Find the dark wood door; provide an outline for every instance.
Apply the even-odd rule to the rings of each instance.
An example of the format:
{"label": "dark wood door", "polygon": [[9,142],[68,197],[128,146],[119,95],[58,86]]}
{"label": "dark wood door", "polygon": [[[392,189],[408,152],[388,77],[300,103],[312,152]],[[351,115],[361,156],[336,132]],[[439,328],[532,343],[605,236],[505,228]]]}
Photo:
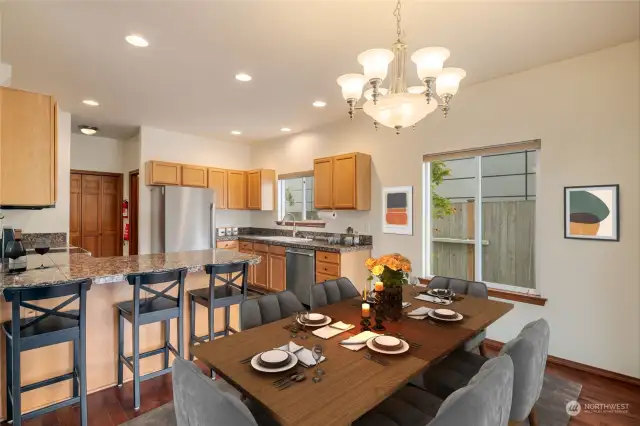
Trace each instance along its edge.
{"label": "dark wood door", "polygon": [[129,224],[130,228],[129,231],[130,235],[129,242],[129,255],[138,255],[138,207],[139,177],[139,173],[136,172],[130,175],[130,179],[129,196],[130,200],[129,209],[130,210],[129,217]]}
{"label": "dark wood door", "polygon": [[82,184],[81,205],[82,211],[81,234],[82,248],[91,252],[92,256],[97,257],[101,256],[100,230],[101,218],[101,210],[100,206],[101,192],[101,176],[91,175],[82,175]]}
{"label": "dark wood door", "polygon": [[119,255],[120,244],[119,225],[121,218],[119,190],[118,191],[119,182],[119,178],[112,176],[101,176],[100,219],[100,257],[116,256]]}
{"label": "dark wood door", "polygon": [[82,218],[81,211],[81,195],[82,175],[78,174],[71,174],[70,183],[70,216],[69,239],[71,246],[80,247],[82,246],[81,237],[81,222]]}

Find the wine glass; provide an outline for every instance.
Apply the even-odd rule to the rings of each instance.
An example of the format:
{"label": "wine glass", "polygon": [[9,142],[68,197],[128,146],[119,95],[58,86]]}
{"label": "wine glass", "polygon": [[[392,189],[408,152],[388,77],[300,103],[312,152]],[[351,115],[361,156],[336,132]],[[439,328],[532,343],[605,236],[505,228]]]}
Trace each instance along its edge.
{"label": "wine glass", "polygon": [[43,269],[47,268],[43,265],[44,256],[50,249],[49,245],[47,241],[43,239],[38,239],[35,244],[34,248],[36,253],[40,254],[41,256],[41,266],[36,268],[37,269]]}
{"label": "wine glass", "polygon": [[323,347],[319,344],[313,345],[311,350],[313,358],[315,361],[316,370],[316,374],[313,379],[314,384],[315,383],[319,382],[323,379],[320,377],[326,373],[319,366],[319,362],[323,355]]}
{"label": "wine glass", "polygon": [[302,340],[308,339],[306,334],[307,330],[306,328],[306,324],[308,320],[309,312],[305,311],[300,313],[300,315],[299,319],[302,326],[302,329],[305,334],[304,333],[301,337]]}
{"label": "wine glass", "polygon": [[416,287],[419,282],[419,278],[417,276],[413,276],[413,275],[409,277],[409,283],[412,289],[412,295],[414,296],[418,295],[418,292],[416,291]]}

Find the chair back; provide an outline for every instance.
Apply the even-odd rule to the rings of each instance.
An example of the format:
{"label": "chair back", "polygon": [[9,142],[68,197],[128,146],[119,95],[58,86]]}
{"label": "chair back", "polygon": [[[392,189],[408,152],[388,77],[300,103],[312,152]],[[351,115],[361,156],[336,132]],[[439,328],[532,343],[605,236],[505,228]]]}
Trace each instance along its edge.
{"label": "chair back", "polygon": [[224,285],[233,287],[239,290],[244,298],[246,298],[248,291],[248,269],[249,265],[246,261],[240,263],[226,264],[222,265],[210,264],[205,265],[205,270],[209,277],[209,283],[210,289],[216,286],[216,282],[223,282]]}
{"label": "chair back", "polygon": [[342,277],[335,280],[328,280],[319,284],[312,285],[311,290],[311,295],[310,306],[312,310],[325,306],[340,302],[340,301],[360,296],[359,292],[348,278]]}
{"label": "chair back", "polygon": [[[168,300],[176,303],[179,309],[182,309],[184,298],[184,289],[187,272],[187,268],[180,268],[172,270],[159,272],[149,272],[128,274],[126,278],[130,285],[134,285],[134,311],[139,310],[140,298],[140,294],[141,290],[154,295],[150,298],[144,299],[144,303],[151,303],[155,300],[160,298]],[[161,283],[169,284],[161,291],[148,286]],[[168,292],[176,286],[178,286],[177,297],[169,295]],[[134,315],[138,315],[136,312]]]}
{"label": "chair back", "polygon": [[471,380],[466,387],[459,389],[446,398],[440,407],[436,416],[428,425],[433,426],[458,426],[463,425],[486,426],[507,426],[509,421],[509,412],[511,408],[512,400],[514,373],[513,362],[509,356],[503,355],[486,362]]}
{"label": "chair back", "polygon": [[540,396],[543,384],[549,344],[550,330],[548,323],[543,318],[526,325],[516,338],[506,343],[501,350],[500,355],[509,355],[513,361],[514,367],[514,384],[513,401],[511,411],[511,421],[523,422],[529,415]]}
{"label": "chair back", "polygon": [[289,291],[284,291],[278,293],[266,295],[259,298],[244,300],[240,305],[240,314],[241,330],[246,330],[273,322],[291,316],[295,313],[305,311],[305,308],[293,293]]}
{"label": "chair back", "polygon": [[194,363],[176,357],[172,367],[172,378],[175,413],[177,426],[226,426],[230,425],[239,426],[257,426],[257,423],[248,408],[235,396],[221,390],[219,381],[214,381],[204,375]]}
{"label": "chair back", "polygon": [[433,289],[449,289],[458,294],[462,294],[480,298],[488,298],[488,289],[485,283],[480,282],[463,280],[461,279],[436,276],[429,282],[428,288]]}

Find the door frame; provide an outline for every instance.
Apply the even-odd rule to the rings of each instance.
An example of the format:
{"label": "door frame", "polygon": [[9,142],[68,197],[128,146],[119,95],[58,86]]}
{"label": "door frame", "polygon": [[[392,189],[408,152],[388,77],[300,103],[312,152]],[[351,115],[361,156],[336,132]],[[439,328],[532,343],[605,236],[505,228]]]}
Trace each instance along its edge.
{"label": "door frame", "polygon": [[[133,223],[131,219],[134,211],[131,201],[131,183],[134,176],[138,175],[138,196],[136,197],[135,222],[135,228],[136,242],[139,246],[138,234],[139,216],[139,199],[140,177],[139,169],[136,169],[129,172],[129,179],[128,183],[129,187],[129,211],[129,220],[128,222],[130,226],[129,230],[130,234],[129,243],[128,245],[129,249],[129,256],[131,256],[131,249],[132,245],[131,243],[134,232],[134,227]],[[136,247],[136,256],[138,253],[138,247]]]}
{"label": "door frame", "polygon": [[[100,176],[117,177],[118,179],[118,185],[117,192],[121,204],[123,200],[123,173],[104,172],[83,170],[75,169],[71,169],[69,174],[79,174]],[[118,243],[119,241],[117,253],[119,256],[123,256],[123,247],[124,243],[123,232],[123,227],[122,212],[121,207],[118,211],[118,236]]]}

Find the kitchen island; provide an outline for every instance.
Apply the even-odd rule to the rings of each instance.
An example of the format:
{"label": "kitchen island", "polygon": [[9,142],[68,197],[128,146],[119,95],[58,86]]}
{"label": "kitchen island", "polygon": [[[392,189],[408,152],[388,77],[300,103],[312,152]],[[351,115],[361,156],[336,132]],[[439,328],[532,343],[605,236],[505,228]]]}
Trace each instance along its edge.
{"label": "kitchen island", "polygon": [[[180,268],[187,268],[188,272],[184,289],[208,288],[208,277],[204,271],[204,265],[246,262],[256,264],[260,262],[260,256],[221,249],[121,257],[94,258],[86,251],[75,248],[55,249],[43,256],[32,254],[27,254],[27,271],[16,275],[0,274],[0,290],[12,288],[56,286],[72,280],[91,278],[93,284],[87,298],[87,376],[89,393],[115,385],[117,381],[117,314],[115,305],[120,302],[133,299],[133,288],[125,280],[126,275],[132,273],[165,271]],[[22,386],[71,371],[73,359],[71,343],[64,343],[21,353]],[[22,394],[22,411],[26,412],[68,398],[72,392],[71,380]],[[162,347],[163,337],[161,322],[140,327],[140,352]],[[141,374],[162,369],[162,356],[155,356],[140,360]],[[1,339],[2,369],[2,397],[0,401],[3,419],[6,411],[5,402],[6,387],[5,368],[5,338]],[[197,315],[196,331],[200,335],[205,334],[207,327],[205,309],[199,306],[203,311]],[[3,300],[0,304],[2,322],[11,319],[11,305]],[[131,325],[125,325],[125,354],[131,354]],[[185,334],[185,348],[188,348],[190,311],[186,308],[184,314]],[[33,303],[51,309],[66,298],[42,301]],[[239,310],[235,305],[231,310],[231,326],[237,329]],[[223,310],[216,310],[216,329],[222,329]],[[176,321],[172,321],[172,344],[177,347]],[[34,311],[22,308],[21,317],[34,317]],[[125,381],[132,380],[131,372],[125,369]],[[43,263],[46,269],[35,269]],[[175,296],[177,288],[168,294]]]}

